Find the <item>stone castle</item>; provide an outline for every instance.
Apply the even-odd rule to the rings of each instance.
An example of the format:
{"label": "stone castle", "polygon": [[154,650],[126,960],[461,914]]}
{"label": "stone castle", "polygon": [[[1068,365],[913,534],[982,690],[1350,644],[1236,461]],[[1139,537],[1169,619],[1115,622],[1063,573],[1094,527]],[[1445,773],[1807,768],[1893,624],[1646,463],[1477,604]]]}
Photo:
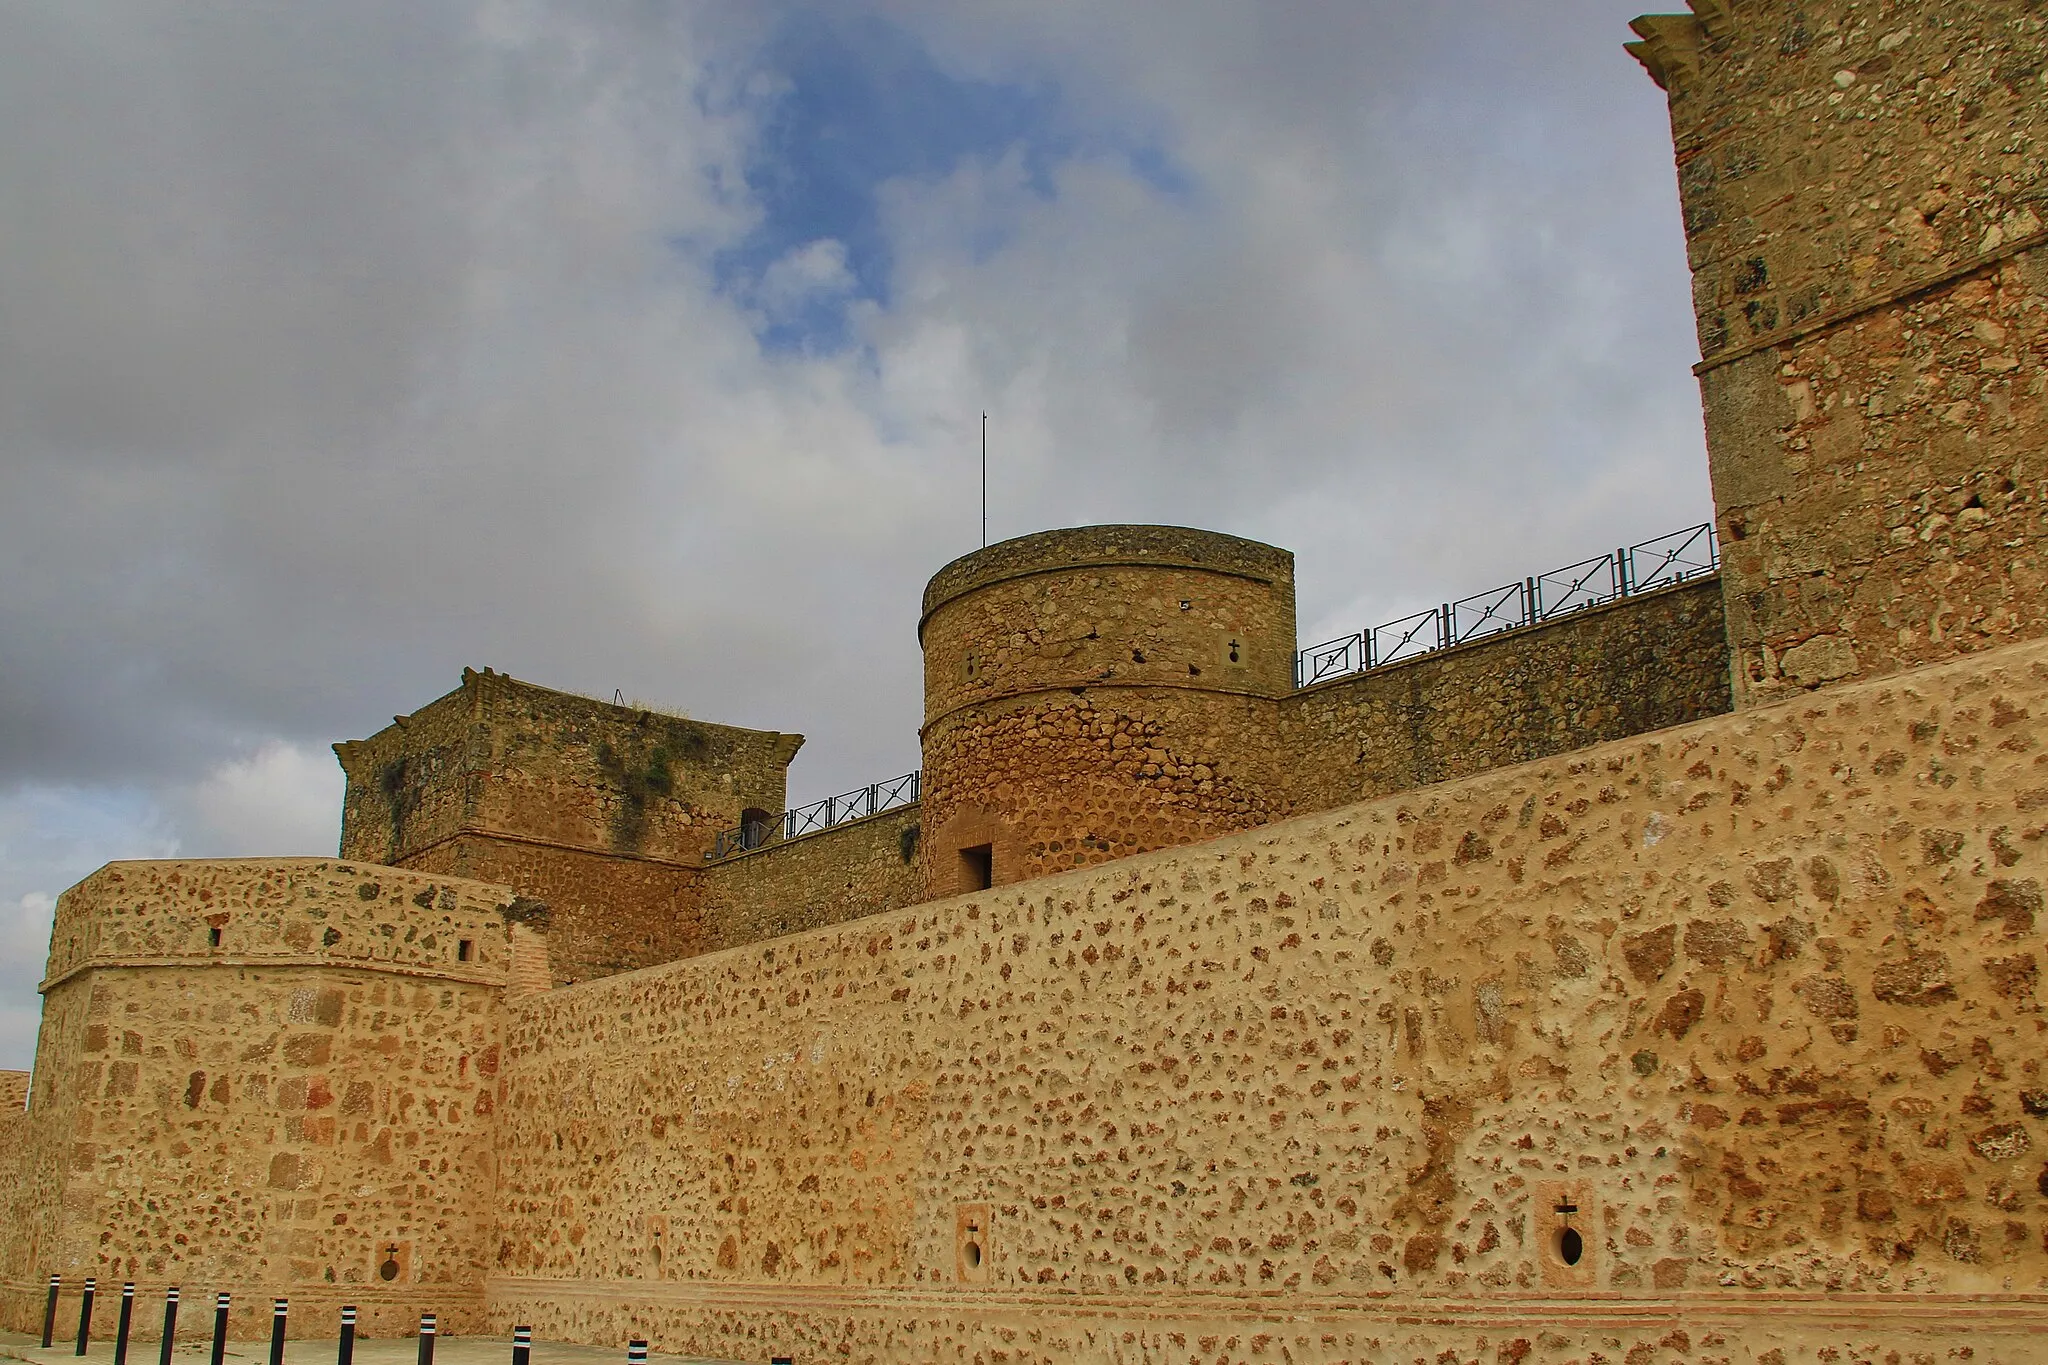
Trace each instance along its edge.
{"label": "stone castle", "polygon": [[232,1291],[247,1335],[277,1293],[309,1334],[355,1303],[369,1332],[508,1330],[743,1360],[1196,1363],[2021,1362],[2048,1354],[2048,1017],[2040,1004],[2048,705],[2048,11],[2036,0],[1694,0],[1689,14],[1640,18],[1631,50],[1668,94],[1699,330],[1719,569],[1546,618],[1531,607],[1520,627],[1319,682],[1297,674],[1291,556],[1264,544],[1179,527],[1084,527],[994,545],[939,570],[922,604],[925,706],[919,799],[806,833],[782,818],[797,736],[727,727],[552,691],[487,671],[368,739],[335,746],[348,778],[339,857],[109,864],[59,902],[34,1076],[0,1075],[0,1323],[39,1329],[46,1276]]}

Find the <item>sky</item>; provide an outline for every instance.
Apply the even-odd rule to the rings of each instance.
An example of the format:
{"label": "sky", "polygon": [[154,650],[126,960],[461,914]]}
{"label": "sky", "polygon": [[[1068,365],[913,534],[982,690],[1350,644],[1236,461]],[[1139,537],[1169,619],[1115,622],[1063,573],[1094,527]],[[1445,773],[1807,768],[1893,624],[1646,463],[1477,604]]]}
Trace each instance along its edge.
{"label": "sky", "polygon": [[932,572],[981,543],[980,426],[988,413],[990,538],[1100,521],[1182,523],[1254,537],[1296,552],[1303,645],[1708,518],[1685,259],[1662,95],[1620,47],[1643,0],[1476,0],[1452,7],[1401,0],[1039,0],[568,4],[541,0],[355,0],[347,5],[0,1],[0,1068],[30,1065],[52,906],[62,889],[113,858],[332,853],[343,781],[329,749],[453,689],[464,666],[810,738],[790,773],[792,804],[907,771],[917,763],[919,593]]}

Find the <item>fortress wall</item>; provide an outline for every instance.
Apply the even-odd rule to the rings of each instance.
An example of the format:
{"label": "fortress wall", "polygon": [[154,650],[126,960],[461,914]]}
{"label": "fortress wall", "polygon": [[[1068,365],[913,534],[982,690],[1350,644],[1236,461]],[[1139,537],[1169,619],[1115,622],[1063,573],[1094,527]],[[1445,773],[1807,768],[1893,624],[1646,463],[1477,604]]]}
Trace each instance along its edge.
{"label": "fortress wall", "polygon": [[704,950],[702,867],[483,835],[460,835],[405,860],[408,870],[509,886],[549,907],[548,956],[552,981],[559,983],[593,979],[655,963],[676,960]]}
{"label": "fortress wall", "polygon": [[1293,787],[1297,809],[1317,811],[1720,714],[1731,708],[1724,610],[1719,579],[1708,577],[1351,677],[1322,683],[1285,699],[1281,734],[1296,766]]}
{"label": "fortress wall", "polygon": [[[1720,1361],[1781,1365],[1844,1359],[1944,1359],[1964,1339],[1981,1365],[2032,1359],[2048,1323],[2048,1024],[2039,996],[2048,818],[2048,645],[2028,644],[1175,849],[557,991],[509,1011],[498,1115],[501,1212],[490,1321],[591,1342],[648,1334],[659,1349],[744,1358],[1017,1362]],[[1576,1266],[1559,1254],[1567,1219],[1588,1248]]]}
{"label": "fortress wall", "polygon": [[921,872],[917,854],[922,808],[914,804],[706,865],[701,874],[703,882],[700,940],[706,952],[813,929],[894,909],[923,899]]}
{"label": "fortress wall", "polygon": [[1639,50],[1668,91],[1703,362],[1699,366],[1741,704],[2048,633],[2048,467],[2048,18],[2030,0],[1694,3],[1699,15],[1638,20],[1653,40]]}
{"label": "fortress wall", "polygon": [[[494,1177],[489,1144],[501,1001],[510,963],[505,889],[332,860],[292,859],[110,864],[63,895],[57,913],[23,1183],[32,1217],[8,1267],[5,1325],[24,1331],[39,1326],[46,1274],[137,1281],[145,1298],[178,1283],[194,1304],[183,1321],[195,1335],[211,1330],[203,1296],[224,1288],[235,1294],[237,1332],[257,1336],[267,1327],[269,1295],[290,1294],[299,1330],[324,1335],[340,1301],[361,1304],[366,1333],[399,1334],[431,1308],[456,1332],[478,1326]],[[144,1313],[137,1330],[153,1333],[160,1318]]]}

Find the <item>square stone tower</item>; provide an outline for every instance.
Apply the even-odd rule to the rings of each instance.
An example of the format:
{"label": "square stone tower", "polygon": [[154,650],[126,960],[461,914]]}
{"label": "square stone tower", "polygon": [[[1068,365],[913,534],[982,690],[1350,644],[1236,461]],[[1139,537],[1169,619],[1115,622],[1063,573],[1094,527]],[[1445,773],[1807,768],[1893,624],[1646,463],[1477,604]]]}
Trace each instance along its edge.
{"label": "square stone tower", "polygon": [[1693,0],[1691,14],[1642,17],[1631,49],[1668,94],[1701,347],[1701,379],[1738,706],[2048,632],[2043,549],[2048,540],[2048,404],[2043,357],[2048,354],[2048,147],[2048,10],[2026,0]]}
{"label": "square stone tower", "polygon": [[366,739],[333,746],[348,777],[340,851],[344,858],[503,884],[547,904],[552,912],[551,961],[560,980],[582,980],[677,959],[702,949],[698,914],[705,857],[718,833],[782,811],[788,766],[804,737],[724,726],[538,687],[492,671],[464,670],[461,687]]}

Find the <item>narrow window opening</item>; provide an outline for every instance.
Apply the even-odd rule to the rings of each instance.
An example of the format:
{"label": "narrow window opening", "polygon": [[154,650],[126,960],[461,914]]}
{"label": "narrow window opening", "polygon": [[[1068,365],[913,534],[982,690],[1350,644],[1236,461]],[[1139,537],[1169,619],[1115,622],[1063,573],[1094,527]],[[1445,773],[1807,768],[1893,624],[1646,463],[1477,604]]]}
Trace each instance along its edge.
{"label": "narrow window opening", "polygon": [[457,961],[466,963],[471,961],[473,956],[473,941],[468,939],[460,939],[457,946]]}
{"label": "narrow window opening", "polygon": [[993,884],[992,845],[985,844],[960,850],[961,880],[961,891],[989,890]]}
{"label": "narrow window opening", "polygon": [[223,932],[221,926],[210,926],[208,931],[209,947],[221,947]]}

